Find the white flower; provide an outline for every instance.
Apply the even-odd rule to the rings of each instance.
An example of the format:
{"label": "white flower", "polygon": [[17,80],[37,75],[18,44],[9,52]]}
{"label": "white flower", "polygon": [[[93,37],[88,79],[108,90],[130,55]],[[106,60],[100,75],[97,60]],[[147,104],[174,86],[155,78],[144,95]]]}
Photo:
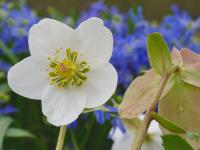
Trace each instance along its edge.
{"label": "white flower", "polygon": [[115,91],[117,84],[117,74],[115,69],[109,62],[112,54],[113,44],[112,34],[109,29],[104,26],[102,20],[97,18],[91,18],[80,24],[75,30],[62,23],[52,19],[44,19],[30,28],[28,42],[31,56],[24,59],[11,68],[8,73],[8,82],[11,89],[20,95],[32,99],[41,100],[42,106],[42,111],[47,118],[49,122],[57,126],[68,124],[74,121],[82,112],[86,108],[92,108],[97,107],[105,103],[112,95]]}
{"label": "white flower", "polygon": [[[160,137],[161,135],[161,131],[157,122],[156,121],[152,121],[149,128],[147,136],[142,146],[141,150],[164,150],[163,146],[162,145],[162,141]],[[117,128],[112,138],[114,142],[112,146],[112,150],[131,150],[131,147],[133,142],[136,135],[136,133],[132,134],[131,135],[130,131],[125,133],[126,134],[122,134],[122,132]]]}

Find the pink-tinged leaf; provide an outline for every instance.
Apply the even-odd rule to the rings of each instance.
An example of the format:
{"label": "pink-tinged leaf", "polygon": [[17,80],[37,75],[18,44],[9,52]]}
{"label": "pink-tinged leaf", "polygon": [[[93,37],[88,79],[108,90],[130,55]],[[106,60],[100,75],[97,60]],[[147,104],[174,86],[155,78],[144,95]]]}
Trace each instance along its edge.
{"label": "pink-tinged leaf", "polygon": [[183,65],[183,61],[180,51],[175,47],[173,47],[171,54],[173,64],[178,66],[182,66]]}
{"label": "pink-tinged leaf", "polygon": [[191,84],[200,88],[200,63],[196,64],[185,66],[181,73],[183,81],[185,81],[187,83]]}
{"label": "pink-tinged leaf", "polygon": [[[177,125],[183,128],[188,131],[195,132],[200,132],[200,88],[197,87],[186,83],[177,77],[177,79],[174,85],[170,91],[166,96],[162,98],[159,104],[159,114],[166,118],[167,119],[173,122]],[[193,141],[184,135],[181,136],[184,138],[196,149],[200,147],[200,142]],[[168,134],[170,132],[165,129],[161,128],[164,134]]]}
{"label": "pink-tinged leaf", "polygon": [[182,50],[181,48],[181,53],[184,64],[187,65],[198,63],[200,63],[200,55],[194,52],[189,49],[185,48],[183,48]]}
{"label": "pink-tinged leaf", "polygon": [[[142,76],[137,77],[130,85],[125,93],[123,100],[119,107],[119,112],[121,117],[124,118],[134,118],[149,108],[153,101],[156,93],[158,92],[159,85],[161,80],[161,76],[157,75],[152,69],[148,71]],[[163,92],[162,97],[165,95],[166,95],[173,85],[174,81],[172,78],[168,83]]]}

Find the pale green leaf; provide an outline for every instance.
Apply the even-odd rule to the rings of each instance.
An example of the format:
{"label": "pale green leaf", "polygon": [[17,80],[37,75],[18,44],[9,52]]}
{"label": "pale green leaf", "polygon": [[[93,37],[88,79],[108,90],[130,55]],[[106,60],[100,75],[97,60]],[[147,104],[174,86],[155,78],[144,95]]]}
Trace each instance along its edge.
{"label": "pale green leaf", "polygon": [[6,133],[5,136],[11,138],[19,138],[23,137],[34,138],[34,135],[28,131],[24,130],[25,129],[13,128],[9,128]]}
{"label": "pale green leaf", "polygon": [[172,62],[170,52],[168,47],[162,36],[158,33],[154,33],[149,35],[148,34],[147,44],[147,48],[149,60],[152,68],[158,73],[162,75],[163,74],[172,70]]}
{"label": "pale green leaf", "polygon": [[0,150],[2,149],[3,145],[3,141],[8,128],[11,123],[12,123],[13,119],[9,117],[0,116]]}

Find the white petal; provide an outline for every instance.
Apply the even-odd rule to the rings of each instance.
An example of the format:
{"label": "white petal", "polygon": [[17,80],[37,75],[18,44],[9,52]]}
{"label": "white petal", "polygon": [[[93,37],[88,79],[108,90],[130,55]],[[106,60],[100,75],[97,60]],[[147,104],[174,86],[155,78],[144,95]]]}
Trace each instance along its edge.
{"label": "white petal", "polygon": [[117,83],[117,73],[115,69],[111,64],[106,62],[102,62],[96,61],[97,62],[92,62],[92,66],[91,66],[90,70],[87,75],[88,79],[87,80],[84,84],[84,89],[86,89],[87,97],[87,103],[86,107],[88,108],[92,108],[97,107],[104,104],[114,93],[116,89]]}
{"label": "white petal", "polygon": [[110,134],[113,141],[117,141],[121,139],[124,135],[124,134],[120,129],[119,127],[115,127],[117,128],[113,127],[110,131],[110,133],[108,134]]}
{"label": "white petal", "polygon": [[86,104],[86,93],[80,87],[76,87],[64,88],[60,89],[55,86],[50,85],[46,87],[43,93],[42,100],[42,111],[47,117],[47,119],[48,121],[56,126],[66,125],[76,120],[83,110]]}
{"label": "white petal", "polygon": [[103,25],[103,21],[101,19],[94,17],[87,20],[80,24],[76,30],[75,30],[80,38],[82,42],[82,45],[81,50],[83,51],[84,57],[87,59],[85,60],[90,60],[99,59],[105,61],[109,61],[110,58],[112,54],[113,44],[113,39],[111,31]]}
{"label": "white petal", "polygon": [[24,59],[15,65],[9,70],[8,75],[8,83],[11,89],[20,95],[32,99],[41,99],[42,92],[44,88],[47,84],[47,77],[45,73],[45,67],[43,70],[41,66],[35,63],[31,57],[29,57]]}
{"label": "white petal", "polygon": [[133,136],[127,133],[126,133],[119,139],[115,140],[112,146],[111,150],[130,150],[131,148],[132,143],[134,138],[133,137]]}
{"label": "white petal", "polygon": [[162,134],[161,130],[160,129],[159,124],[154,120],[153,120],[150,125],[148,131],[149,134],[153,134],[159,136],[163,135]]}
{"label": "white petal", "polygon": [[30,51],[31,55],[38,61],[45,62],[43,61],[47,61],[48,56],[52,56],[54,54],[55,50],[57,50],[61,48],[64,50],[67,48],[76,48],[78,42],[74,40],[73,32],[74,30],[68,26],[63,23],[60,22],[52,19],[44,19],[39,22],[39,23],[32,26],[29,32],[29,39],[28,39]]}

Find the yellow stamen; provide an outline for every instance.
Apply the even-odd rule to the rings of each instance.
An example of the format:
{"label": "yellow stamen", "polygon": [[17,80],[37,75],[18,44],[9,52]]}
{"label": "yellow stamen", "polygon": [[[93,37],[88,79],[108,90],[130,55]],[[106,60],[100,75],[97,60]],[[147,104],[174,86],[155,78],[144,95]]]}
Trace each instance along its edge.
{"label": "yellow stamen", "polygon": [[78,54],[79,53],[75,51],[71,51],[71,49],[69,48],[65,51],[63,59],[60,59],[61,56],[58,55],[63,52],[62,49],[56,50],[55,54],[54,52],[55,57],[52,60],[49,56],[48,59],[50,62],[48,72],[49,72],[48,77],[49,75],[48,79],[50,80],[50,84],[52,85],[56,85],[60,88],[61,88],[68,85],[73,85],[80,86],[86,79],[87,81],[86,73],[90,70],[88,65],[86,61],[77,62]]}

